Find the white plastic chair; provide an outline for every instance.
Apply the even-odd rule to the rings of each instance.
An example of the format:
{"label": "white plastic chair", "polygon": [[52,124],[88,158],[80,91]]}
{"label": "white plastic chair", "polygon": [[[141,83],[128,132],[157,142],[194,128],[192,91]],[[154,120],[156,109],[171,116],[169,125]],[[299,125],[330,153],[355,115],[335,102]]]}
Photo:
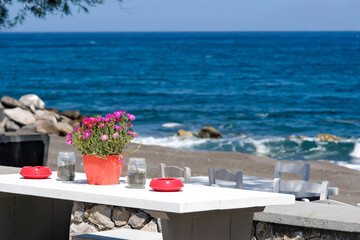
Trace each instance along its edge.
{"label": "white plastic chair", "polygon": [[274,179],[277,178],[281,178],[281,173],[287,173],[298,174],[302,175],[302,178],[301,179],[305,181],[309,181],[310,169],[310,164],[305,164],[302,166],[297,164],[291,163],[281,163],[279,160],[275,165]]}
{"label": "white plastic chair", "polygon": [[229,170],[225,168],[220,169],[216,171],[215,170],[214,168],[208,168],[209,184],[211,186],[217,185],[216,184],[216,179],[221,180],[228,181],[232,181],[236,183],[236,188],[240,189],[243,188],[243,175],[242,171],[239,171],[235,173],[233,173]]}
{"label": "white plastic chair", "polygon": [[180,168],[182,167],[174,166],[166,166],[166,164],[162,163],[160,163],[161,176],[162,178],[175,177],[183,177],[184,179],[184,183],[190,183],[191,181],[191,169],[188,167]]}
{"label": "white plastic chair", "polygon": [[282,180],[279,178],[275,178],[274,180],[273,187],[273,191],[277,193],[304,193],[304,195],[309,194],[320,194],[320,200],[324,200],[328,199],[328,191],[329,185],[328,181],[323,181],[322,184],[307,181],[303,180],[294,180],[286,181]]}

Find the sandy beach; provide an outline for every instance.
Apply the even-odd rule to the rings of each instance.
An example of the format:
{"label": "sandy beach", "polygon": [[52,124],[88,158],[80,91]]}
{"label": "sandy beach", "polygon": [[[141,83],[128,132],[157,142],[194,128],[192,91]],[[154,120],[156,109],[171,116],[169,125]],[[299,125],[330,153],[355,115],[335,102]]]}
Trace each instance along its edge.
{"label": "sandy beach", "polygon": [[[142,157],[146,158],[148,174],[149,178],[160,177],[160,172],[159,163],[164,163],[169,165],[186,166],[191,168],[192,176],[207,175],[208,167],[221,168],[225,167],[233,171],[243,171],[244,175],[268,178],[273,178],[274,171],[274,167],[276,160],[270,158],[232,152],[207,152],[185,151],[172,148],[146,145],[142,145],[139,151],[130,157]],[[325,180],[329,181],[331,187],[339,187],[339,195],[329,197],[332,199],[355,205],[360,202],[360,172],[358,171],[339,166],[333,163],[317,161],[311,161],[310,177],[310,181],[316,182],[320,183]],[[65,144],[66,138],[54,135],[50,135],[50,145],[47,165],[53,170],[56,170],[56,159],[59,152],[64,151],[75,151],[77,164],[76,169],[77,172],[84,172],[82,161],[82,155],[74,146]],[[126,165],[129,157],[126,156],[122,176],[126,176]],[[290,177],[284,175],[284,179]],[[134,144],[129,145],[134,147]]]}

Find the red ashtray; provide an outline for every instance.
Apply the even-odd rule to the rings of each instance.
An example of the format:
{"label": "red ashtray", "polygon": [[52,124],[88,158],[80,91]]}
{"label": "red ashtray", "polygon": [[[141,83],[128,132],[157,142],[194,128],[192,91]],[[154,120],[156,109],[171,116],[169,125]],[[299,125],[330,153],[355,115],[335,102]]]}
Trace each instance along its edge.
{"label": "red ashtray", "polygon": [[169,192],[178,191],[184,186],[183,183],[180,179],[174,178],[154,178],[150,183],[150,187],[156,191]]}
{"label": "red ashtray", "polygon": [[44,179],[49,177],[52,173],[50,169],[51,168],[40,166],[35,166],[33,167],[23,167],[20,172],[20,176],[21,174],[24,178],[33,179]]}

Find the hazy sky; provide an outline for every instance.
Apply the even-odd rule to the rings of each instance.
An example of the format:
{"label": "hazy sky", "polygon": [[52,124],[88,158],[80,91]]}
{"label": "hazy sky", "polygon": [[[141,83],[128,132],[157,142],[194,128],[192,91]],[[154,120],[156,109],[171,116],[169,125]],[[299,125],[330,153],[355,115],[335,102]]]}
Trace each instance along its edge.
{"label": "hazy sky", "polygon": [[72,32],[83,31],[87,32],[93,31],[203,31],[285,31],[348,30],[360,30],[360,0],[130,0],[125,0],[121,5],[113,0],[107,0],[107,4],[88,9],[90,13],[78,13],[75,9],[72,16],[50,16],[45,20],[28,17],[24,24],[7,31],[55,32],[60,31]]}

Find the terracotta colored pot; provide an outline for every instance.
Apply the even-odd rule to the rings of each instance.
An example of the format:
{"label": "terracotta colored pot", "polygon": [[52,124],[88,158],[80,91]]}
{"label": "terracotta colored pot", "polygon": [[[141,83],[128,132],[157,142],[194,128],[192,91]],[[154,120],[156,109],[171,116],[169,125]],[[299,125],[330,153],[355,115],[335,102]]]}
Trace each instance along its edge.
{"label": "terracotta colored pot", "polygon": [[83,157],[84,163],[84,167],[88,183],[96,185],[111,185],[118,184],[121,173],[123,166],[123,159],[119,160],[119,155],[112,155],[105,158],[101,158],[96,156],[90,155],[84,155]]}

